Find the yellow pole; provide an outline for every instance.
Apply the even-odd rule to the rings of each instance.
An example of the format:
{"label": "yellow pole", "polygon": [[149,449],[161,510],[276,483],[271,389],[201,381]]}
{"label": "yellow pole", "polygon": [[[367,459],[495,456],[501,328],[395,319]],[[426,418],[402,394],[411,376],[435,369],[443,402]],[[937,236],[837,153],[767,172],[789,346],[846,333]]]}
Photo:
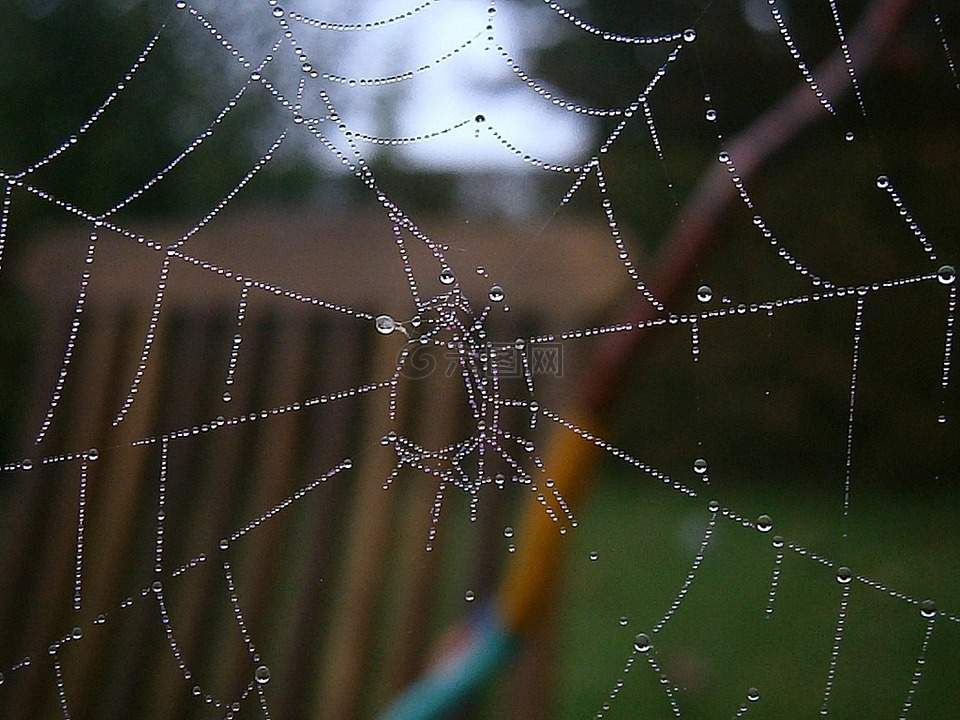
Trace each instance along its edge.
{"label": "yellow pole", "polygon": [[[535,623],[546,601],[555,589],[561,565],[563,511],[557,504],[551,493],[544,493],[545,497],[555,510],[559,522],[551,517],[540,502],[531,500],[526,507],[517,534],[517,550],[509,562],[497,598],[499,616],[510,633],[523,633]],[[549,434],[543,459],[548,475],[554,482],[554,489],[573,512],[587,487],[599,450],[597,446],[562,425],[556,425]],[[581,417],[573,420],[579,428],[595,434],[599,424],[592,418]]]}

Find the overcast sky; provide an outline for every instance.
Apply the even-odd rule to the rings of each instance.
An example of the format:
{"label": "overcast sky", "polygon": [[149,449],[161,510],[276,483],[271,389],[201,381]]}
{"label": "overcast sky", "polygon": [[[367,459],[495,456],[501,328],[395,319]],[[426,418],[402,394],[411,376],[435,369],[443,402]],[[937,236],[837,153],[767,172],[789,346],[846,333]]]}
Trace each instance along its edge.
{"label": "overcast sky", "polygon": [[[489,15],[490,4],[482,0],[436,0],[412,18],[370,31],[337,33],[342,51],[319,66],[343,76],[363,78],[391,76],[429,64],[430,70],[416,74],[413,79],[386,86],[349,88],[334,85],[330,91],[349,125],[361,132],[405,137],[429,134],[471,119],[465,128],[403,148],[403,155],[413,164],[456,169],[487,170],[523,169],[527,166],[483,129],[477,136],[476,115],[484,116],[483,128],[490,124],[524,152],[554,163],[573,163],[590,155],[591,130],[587,118],[553,106],[524,84],[511,69],[495,44],[500,43],[521,66],[529,65],[530,49],[568,26],[546,8],[523,8],[507,2],[497,2],[495,15]],[[304,6],[304,14],[335,22],[366,22],[389,17],[415,5],[416,0],[401,4],[393,0],[372,0],[362,5],[354,2],[336,4],[316,1]],[[334,34],[302,26],[294,26],[298,37],[319,33]],[[443,62],[434,62],[473,38],[470,44]],[[486,27],[492,17],[494,44],[487,41]]]}

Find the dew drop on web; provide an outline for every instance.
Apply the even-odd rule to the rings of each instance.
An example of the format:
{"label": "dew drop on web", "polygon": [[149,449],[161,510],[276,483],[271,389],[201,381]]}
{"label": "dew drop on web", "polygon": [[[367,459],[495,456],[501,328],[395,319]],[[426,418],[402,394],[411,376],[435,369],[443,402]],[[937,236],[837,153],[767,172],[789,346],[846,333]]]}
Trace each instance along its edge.
{"label": "dew drop on web", "polygon": [[388,315],[381,315],[376,318],[375,323],[376,329],[380,334],[387,335],[393,332],[396,327],[396,323],[392,317]]}
{"label": "dew drop on web", "polygon": [[261,665],[256,668],[255,673],[255,678],[256,682],[260,684],[264,684],[268,683],[271,677],[271,672],[269,668],[265,665]]}

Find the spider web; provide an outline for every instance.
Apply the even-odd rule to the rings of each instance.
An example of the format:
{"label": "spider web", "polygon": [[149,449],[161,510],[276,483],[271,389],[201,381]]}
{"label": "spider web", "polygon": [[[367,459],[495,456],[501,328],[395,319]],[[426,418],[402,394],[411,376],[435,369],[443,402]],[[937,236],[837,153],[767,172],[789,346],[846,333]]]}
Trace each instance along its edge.
{"label": "spider web", "polygon": [[[22,508],[37,487],[71,487],[69,498],[40,515],[71,547],[69,587],[44,591],[64,574],[44,566],[18,603],[64,602],[57,631],[34,648],[9,613],[0,663],[0,708],[17,718],[28,682],[43,688],[35,716],[70,717],[84,690],[70,666],[102,628],[132,626],[159,631],[189,713],[201,717],[278,717],[270,691],[299,670],[272,661],[283,633],[245,605],[244,594],[260,575],[237,549],[286,521],[330,485],[349,484],[373,466],[377,495],[390,495],[406,484],[428,483],[432,500],[417,524],[423,553],[461,542],[442,516],[460,512],[475,525],[491,492],[532,497],[564,542],[569,589],[558,603],[561,684],[585,676],[556,702],[562,717],[840,716],[947,717],[956,704],[953,663],[960,641],[956,563],[956,394],[951,375],[956,309],[955,228],[941,210],[955,201],[950,171],[919,183],[907,169],[913,163],[939,167],[929,148],[896,152],[881,132],[891,104],[854,37],[871,9],[825,1],[816,28],[795,27],[787,2],[681,4],[629,34],[592,22],[589,5],[427,2],[416,6],[377,4],[375,10],[263,1],[236,12],[214,3],[176,2],[114,87],[63,142],[23,168],[4,168],[0,258],[18,245],[17,214],[37,201],[54,207],[73,234],[44,272],[51,292],[70,295],[72,309],[53,350],[37,351],[43,409],[24,453],[2,462],[3,509]],[[56,193],[54,169],[76,146],[107,142],[101,133],[168,37],[192,49],[191,64],[226,58],[217,108],[175,156],[126,194],[83,207]],[[204,493],[195,502],[229,518],[227,532],[200,540],[168,501],[198,443],[237,444],[240,429],[257,426],[254,460],[282,438],[276,422],[363,401],[374,433],[322,424],[322,433],[347,433],[350,452],[299,472],[288,466],[284,483],[231,509]],[[247,223],[246,195],[272,163],[304,153],[333,180],[360,194],[375,244],[321,251],[323,283],[279,273],[271,254],[297,256],[308,237],[290,209],[291,235],[224,247],[217,234]],[[711,53],[721,41],[711,20],[726,9],[748,17],[813,102],[824,132],[799,136],[796,166],[777,176],[759,168],[763,144],[743,143],[751,118],[739,118],[744,68],[714,68]],[[250,344],[283,344],[249,322],[258,305],[364,332],[369,377],[302,394],[250,368]],[[157,229],[133,214],[139,200],[187,169],[218,161],[208,146],[253,96],[267,102],[272,123],[245,174],[200,216]],[[232,303],[231,328],[187,355],[195,371],[208,366],[216,414],[192,418],[150,411],[154,367],[184,288]],[[139,457],[152,499],[139,539],[140,567],[119,579],[123,597],[89,596],[110,561],[87,542],[101,464]],[[621,102],[606,107],[575,99],[539,75],[529,53],[509,46],[543,27],[559,42],[575,36],[594,51],[620,50]],[[70,407],[99,401],[94,364],[77,365],[95,338],[96,299],[133,268],[129,282],[148,302],[133,313],[120,359],[103,358],[101,372],[123,377],[110,413],[79,434],[104,444],[71,446]],[[681,270],[696,279],[686,291],[663,290],[651,237],[697,223],[688,206],[705,165],[734,198],[715,232],[737,241]],[[502,84],[545,112],[587,123],[550,126],[566,145],[525,129],[519,117],[447,96],[440,108],[399,102],[432,75],[464,72],[462,88],[487,81],[495,64]],[[461,222],[445,225],[418,208],[391,164],[469,166],[473,157],[506,190],[460,200]],[[620,389],[622,421],[601,432],[572,409],[612,338],[651,343],[643,373]],[[177,637],[183,587],[242,642],[241,685],[224,683]],[[956,115],[960,90],[947,15],[922,4],[911,51],[933,58],[939,75],[922,88]],[[602,450],[601,481],[584,499],[570,502],[544,457],[550,431]],[[465,227],[496,210],[533,215],[508,239],[490,243]],[[429,427],[440,398],[454,398],[465,418],[452,439],[439,441]],[[838,214],[852,188],[873,194],[853,225]],[[690,157],[679,140],[681,127],[708,139],[713,157]],[[601,240],[598,253],[578,256],[578,241],[560,243],[566,226]],[[381,38],[427,29],[398,60]],[[460,603],[491,597],[467,580],[453,590]],[[509,519],[501,554],[508,558],[525,540]],[[635,317],[594,322],[624,296]],[[828,54],[838,57],[842,90],[825,81]],[[557,290],[577,312],[542,310]],[[797,192],[810,198],[801,218],[783,201]],[[11,524],[1,537],[12,558],[21,528]],[[321,196],[316,224],[342,201]],[[370,286],[370,292],[347,292],[344,275]],[[108,675],[85,681],[106,689],[118,681]],[[560,289],[547,270],[567,266]],[[626,160],[617,152],[624,144],[642,149]],[[217,587],[199,581],[215,567]]]}

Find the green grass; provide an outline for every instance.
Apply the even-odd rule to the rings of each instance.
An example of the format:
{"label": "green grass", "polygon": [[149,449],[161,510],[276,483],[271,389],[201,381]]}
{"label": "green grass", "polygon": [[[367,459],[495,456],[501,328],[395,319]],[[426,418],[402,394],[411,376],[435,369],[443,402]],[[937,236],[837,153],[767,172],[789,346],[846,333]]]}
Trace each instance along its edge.
{"label": "green grass", "polygon": [[[765,613],[775,553],[770,540],[776,534],[915,598],[935,597],[941,610],[955,613],[960,597],[960,536],[950,508],[957,504],[943,499],[881,493],[859,499],[845,524],[835,494],[803,492],[767,486],[718,495],[736,511],[760,503],[775,519],[775,528],[767,535],[720,517],[706,556],[676,614],[656,634],[651,632],[680,590],[710,518],[707,496],[691,500],[656,486],[648,478],[614,478],[600,482],[580,516],[580,527],[571,540],[559,631],[562,647],[556,718],[592,718],[609,702],[604,718],[672,718],[667,698],[645,655],[637,654],[630,670],[625,673],[637,632],[651,633],[654,644],[653,656],[674,685],[681,687],[676,696],[683,718],[733,718],[752,686],[760,689],[762,700],[749,706],[749,718],[810,718],[818,715],[823,701],[842,590],[831,568],[787,550],[772,616]],[[906,697],[927,624],[916,607],[857,581],[850,586],[849,605],[829,709],[831,718],[897,718]],[[957,689],[960,625],[941,616],[936,623],[911,718],[953,717],[960,698]],[[623,688],[610,698],[620,680]]]}

